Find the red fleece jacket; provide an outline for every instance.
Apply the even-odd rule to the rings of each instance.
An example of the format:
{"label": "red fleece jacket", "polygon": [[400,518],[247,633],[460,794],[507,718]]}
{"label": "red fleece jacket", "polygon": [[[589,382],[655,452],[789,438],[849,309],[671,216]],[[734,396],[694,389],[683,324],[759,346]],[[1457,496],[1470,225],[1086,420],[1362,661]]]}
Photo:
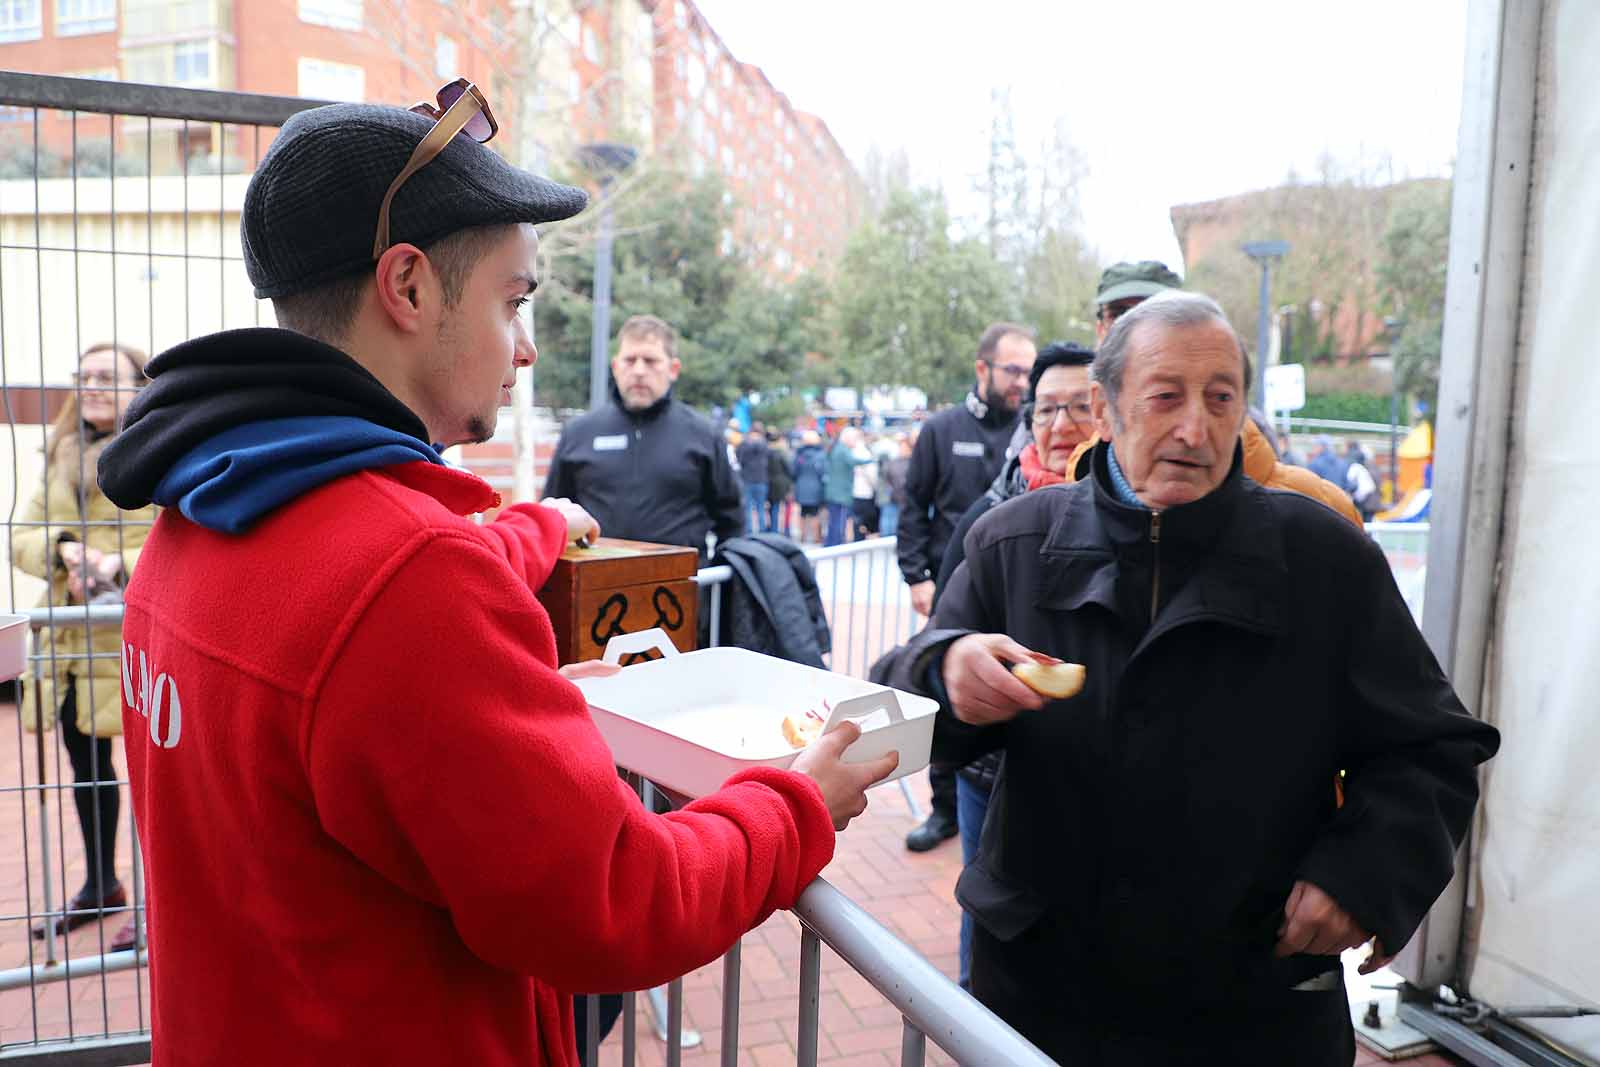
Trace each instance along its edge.
{"label": "red fleece jacket", "polygon": [[566,534],[559,515],[537,506],[515,505],[484,527],[462,517],[498,503],[480,478],[418,462],[351,475],[309,493],[266,518],[244,537],[211,532],[169,508],[152,531],[128,593],[123,655],[126,740],[133,796],[149,879],[155,1064],[575,1064],[570,993],[645,988],[708,962],[775,909],[789,907],[832,856],[834,836],[820,793],[809,779],[787,772],[754,772],[671,816],[649,815],[618,777],[579,691],[558,675],[552,627],[532,592],[545,582]]}

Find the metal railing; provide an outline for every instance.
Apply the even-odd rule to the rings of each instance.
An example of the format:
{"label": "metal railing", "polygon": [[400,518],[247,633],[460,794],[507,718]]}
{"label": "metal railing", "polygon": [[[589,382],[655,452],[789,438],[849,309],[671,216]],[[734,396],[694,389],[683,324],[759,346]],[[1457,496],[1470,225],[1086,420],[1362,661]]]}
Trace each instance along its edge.
{"label": "metal railing", "polygon": [[[0,463],[11,467],[12,501],[2,506],[8,552],[44,525],[49,543],[62,531],[85,543],[114,526],[118,550],[135,520],[90,521],[49,502],[42,517],[24,513],[33,489],[54,473],[36,450],[60,404],[81,401],[80,387],[68,384],[86,347],[107,341],[153,353],[214,329],[263,324],[264,313],[244,274],[236,227],[245,179],[280,124],[316,101],[0,71],[0,99],[9,119],[0,129],[0,402],[6,417]],[[37,583],[8,570],[9,604],[25,611],[41,584],[44,607],[26,611],[39,632],[52,637],[29,658],[29,704],[18,708],[14,749],[0,755],[0,795],[16,798],[15,814],[0,827],[23,875],[0,885],[0,928],[21,935],[3,940],[17,949],[0,973],[0,997],[5,997],[0,1059],[99,1064],[144,1062],[150,1058],[148,960],[142,949],[106,952],[114,930],[97,920],[144,915],[143,868],[123,777],[105,771],[95,739],[88,739],[92,780],[77,784],[55,738],[24,733],[24,719],[57,711],[38,704],[38,678],[75,670],[77,697],[93,705],[115,670],[98,679],[80,667],[116,653],[94,651],[92,635],[117,626],[120,606],[69,606],[52,581]],[[81,933],[57,933],[75,878],[83,878],[90,861],[71,839],[75,797],[117,789],[120,821],[116,838],[132,900],[122,907],[99,909]],[[82,649],[69,650],[53,638],[82,629]],[[46,931],[40,940],[29,933],[36,922]]]}

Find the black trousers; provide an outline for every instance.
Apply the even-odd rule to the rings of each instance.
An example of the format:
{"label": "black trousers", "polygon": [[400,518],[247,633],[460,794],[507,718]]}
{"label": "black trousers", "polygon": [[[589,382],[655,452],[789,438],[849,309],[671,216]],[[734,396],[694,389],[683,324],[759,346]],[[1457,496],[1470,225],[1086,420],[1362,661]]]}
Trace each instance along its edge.
{"label": "black trousers", "polygon": [[118,884],[115,857],[120,805],[118,775],[112,761],[112,743],[109,737],[93,737],[82,733],[77,724],[77,681],[69,676],[58,710],[60,736],[71,764],[76,785],[72,792],[83,842],[86,874],[81,893],[87,900],[95,901]]}
{"label": "black trousers", "polygon": [[[600,994],[599,999],[599,1034],[602,1044],[620,1016],[623,1003],[621,994]],[[580,1065],[584,1062],[587,1052],[587,996],[574,996],[574,1018],[576,1026],[576,1043]]]}
{"label": "black trousers", "polygon": [[954,824],[957,819],[957,792],[956,777],[960,768],[954,764],[930,763],[928,775],[932,789],[931,805],[934,813],[942,816]]}
{"label": "black trousers", "polygon": [[1102,976],[1066,966],[1059,944],[1051,941],[1046,920],[1004,943],[977,923],[973,939],[972,994],[1053,1060],[1081,1067],[1351,1067],[1357,1053],[1343,980],[1330,990],[1307,991],[1279,988],[1253,991],[1196,989],[1189,1000],[1163,998],[1159,1002],[1139,993],[1119,993],[1108,988]]}

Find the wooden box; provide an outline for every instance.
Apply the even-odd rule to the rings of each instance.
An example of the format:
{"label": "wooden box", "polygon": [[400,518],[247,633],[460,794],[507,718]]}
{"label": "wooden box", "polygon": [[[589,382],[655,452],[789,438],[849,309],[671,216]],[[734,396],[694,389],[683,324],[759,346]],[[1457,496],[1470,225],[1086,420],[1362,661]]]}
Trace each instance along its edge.
{"label": "wooden box", "polygon": [[[698,590],[692,579],[700,562],[695,549],[603,537],[590,548],[570,546],[557,562],[551,578],[537,596],[550,616],[554,628],[560,664],[600,658],[610,637],[660,626],[682,652],[696,649]],[[656,652],[623,660],[657,658]]]}

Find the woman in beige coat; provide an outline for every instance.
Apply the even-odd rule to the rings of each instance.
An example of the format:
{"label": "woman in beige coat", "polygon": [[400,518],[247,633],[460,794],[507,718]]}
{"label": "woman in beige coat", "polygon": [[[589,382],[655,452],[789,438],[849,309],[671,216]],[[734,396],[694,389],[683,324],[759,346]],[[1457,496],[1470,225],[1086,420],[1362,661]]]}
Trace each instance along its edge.
{"label": "woman in beige coat", "polygon": [[[100,344],[81,355],[75,390],[47,432],[43,482],[12,534],[12,563],[49,583],[44,605],[117,604],[156,511],[122,512],[106,499],[94,479],[99,454],[115,433],[128,404],[144,381],[145,354],[127,346]],[[88,625],[63,618],[43,630],[36,651],[42,655],[37,672],[25,676],[21,710],[24,723],[32,730],[58,725],[76,783],[73,795],[83,839],[86,875],[65,916],[54,921],[60,933],[97,920],[101,908],[125,907],[128,897],[116,874],[115,852],[121,803],[110,738],[121,733],[120,625]],[[131,921],[113,942],[132,941]],[[42,938],[48,929],[40,924],[33,935]],[[38,681],[37,702],[31,684]]]}

